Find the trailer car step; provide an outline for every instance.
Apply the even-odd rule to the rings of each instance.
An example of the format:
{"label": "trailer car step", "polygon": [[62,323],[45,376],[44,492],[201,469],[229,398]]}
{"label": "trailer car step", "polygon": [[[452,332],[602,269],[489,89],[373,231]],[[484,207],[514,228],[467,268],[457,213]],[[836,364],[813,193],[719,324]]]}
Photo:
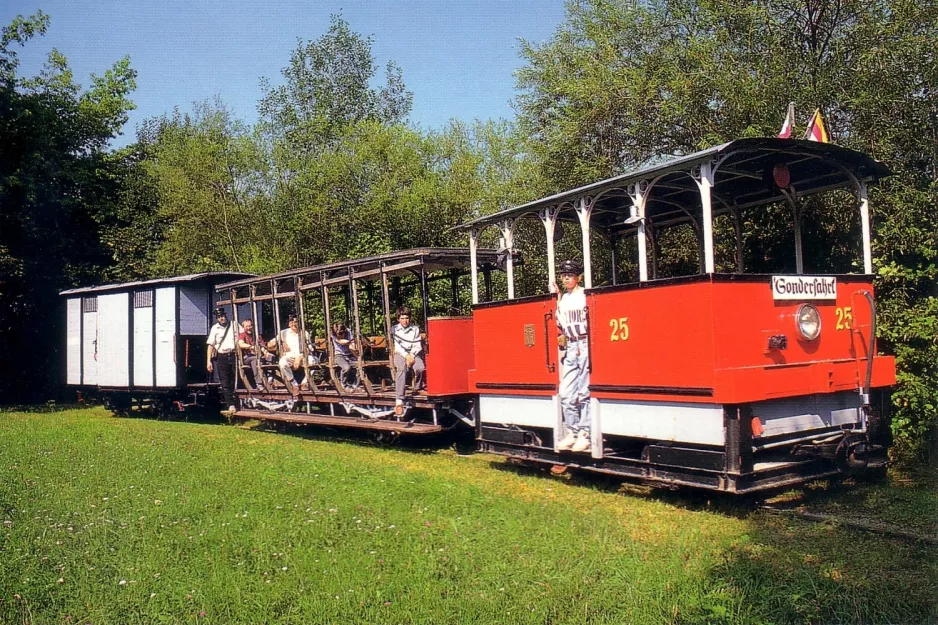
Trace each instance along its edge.
{"label": "trailer car step", "polygon": [[429,424],[411,423],[402,421],[384,420],[366,420],[356,417],[338,417],[322,415],[312,415],[300,413],[282,413],[257,410],[240,410],[233,414],[232,418],[238,418],[280,421],[305,424],[344,427],[359,429],[387,431],[395,431],[401,434],[430,434],[442,431],[442,426]]}

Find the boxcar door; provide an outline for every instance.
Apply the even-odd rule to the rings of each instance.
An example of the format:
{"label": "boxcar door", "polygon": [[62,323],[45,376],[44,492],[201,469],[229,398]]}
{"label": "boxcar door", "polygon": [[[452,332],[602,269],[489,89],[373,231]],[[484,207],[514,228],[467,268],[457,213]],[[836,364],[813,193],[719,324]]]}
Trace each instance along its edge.
{"label": "boxcar door", "polygon": [[175,286],[155,289],[154,313],[155,317],[155,341],[156,347],[155,358],[156,370],[155,374],[157,387],[172,387],[176,385],[176,354],[175,350],[176,340],[176,325]]}
{"label": "boxcar door", "polygon": [[81,298],[82,304],[82,361],[81,384],[95,386],[98,382],[98,319],[97,304],[98,298],[94,296]]}
{"label": "boxcar door", "polygon": [[133,353],[134,365],[133,370],[134,386],[149,387],[154,387],[154,290],[143,290],[134,292],[134,309],[133,322],[134,344]]}
{"label": "boxcar door", "polygon": [[98,340],[98,362],[99,366],[98,385],[102,387],[129,387],[129,306],[130,298],[127,292],[102,295],[98,296],[99,335]]}
{"label": "boxcar door", "polygon": [[67,298],[67,314],[66,347],[67,362],[66,385],[79,385],[81,381],[81,297]]}

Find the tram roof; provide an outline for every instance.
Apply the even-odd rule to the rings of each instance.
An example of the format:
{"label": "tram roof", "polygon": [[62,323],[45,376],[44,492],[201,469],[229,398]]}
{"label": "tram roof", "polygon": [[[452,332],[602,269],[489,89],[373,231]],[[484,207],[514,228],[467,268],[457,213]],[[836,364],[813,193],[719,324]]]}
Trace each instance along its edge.
{"label": "tram roof", "polygon": [[[461,230],[478,229],[554,206],[573,207],[573,202],[583,197],[596,197],[590,223],[614,233],[637,228],[637,224],[623,224],[623,217],[628,217],[632,203],[628,190],[629,186],[644,183],[651,184],[652,191],[646,198],[645,216],[659,225],[689,220],[686,209],[700,205],[700,193],[696,181],[689,174],[696,167],[709,162],[718,163],[711,193],[714,216],[732,209],[762,205],[786,199],[779,188],[770,183],[772,168],[781,163],[788,167],[797,198],[839,188],[854,188],[853,176],[860,181],[873,181],[892,174],[886,166],[863,153],[828,143],[778,138],[749,138],[736,140],[553,195],[475,219],[456,227]],[[560,215],[564,221],[575,221],[576,215]]]}
{"label": "tram roof", "polygon": [[141,287],[153,287],[163,285],[170,285],[214,278],[222,279],[227,278],[241,278],[254,275],[243,272],[220,271],[218,272],[206,272],[146,280],[77,288],[61,291],[59,295],[70,295],[84,293],[94,293],[110,291],[118,291]]}
{"label": "tram roof", "polygon": [[[434,248],[428,247],[395,251],[369,257],[349,259],[332,263],[301,268],[267,276],[247,278],[218,285],[218,289],[231,288],[275,280],[280,280],[311,275],[328,274],[329,279],[340,278],[347,275],[350,269],[356,274],[376,273],[383,265],[386,273],[411,269],[415,266],[423,266],[428,272],[468,266],[470,255],[466,248]],[[478,263],[496,265],[497,250],[479,249],[477,253]]]}

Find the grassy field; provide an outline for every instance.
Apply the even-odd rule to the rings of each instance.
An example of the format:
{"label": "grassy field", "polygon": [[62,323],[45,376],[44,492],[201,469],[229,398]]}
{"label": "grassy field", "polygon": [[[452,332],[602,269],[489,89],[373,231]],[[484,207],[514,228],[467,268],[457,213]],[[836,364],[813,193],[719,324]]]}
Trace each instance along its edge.
{"label": "grassy field", "polygon": [[[619,489],[612,482],[578,477],[552,478],[542,472],[513,467],[497,457],[479,454],[461,457],[451,450],[405,450],[330,439],[302,428],[283,434],[219,425],[110,417],[102,408],[44,413],[0,413],[0,623],[659,623],[938,622],[938,565],[935,546],[765,513],[750,501]],[[857,512],[933,532],[938,499],[933,478],[896,475],[890,484],[806,488],[781,499],[847,515]]]}

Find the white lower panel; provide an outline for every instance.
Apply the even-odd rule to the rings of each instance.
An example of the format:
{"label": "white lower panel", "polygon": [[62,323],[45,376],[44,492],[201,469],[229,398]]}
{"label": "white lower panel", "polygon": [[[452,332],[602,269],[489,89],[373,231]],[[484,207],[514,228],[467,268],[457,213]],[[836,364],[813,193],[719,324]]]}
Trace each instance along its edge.
{"label": "white lower panel", "polygon": [[603,434],[625,436],[653,440],[680,442],[723,446],[724,440],[723,406],[719,405],[690,403],[673,403],[599,399],[599,407],[602,417],[601,425]]}
{"label": "white lower panel", "polygon": [[82,297],[74,297],[67,299],[66,358],[67,362],[66,373],[66,384],[77,385],[81,383],[81,333]]}
{"label": "white lower panel", "polygon": [[764,428],[763,437],[773,436],[857,423],[860,417],[861,400],[857,393],[849,391],[839,393],[815,395],[758,402],[751,404],[754,417],[758,417]]}
{"label": "white lower panel", "polygon": [[557,405],[553,397],[524,397],[504,395],[481,395],[479,399],[479,414],[482,423],[548,428],[553,429],[557,420]]}

